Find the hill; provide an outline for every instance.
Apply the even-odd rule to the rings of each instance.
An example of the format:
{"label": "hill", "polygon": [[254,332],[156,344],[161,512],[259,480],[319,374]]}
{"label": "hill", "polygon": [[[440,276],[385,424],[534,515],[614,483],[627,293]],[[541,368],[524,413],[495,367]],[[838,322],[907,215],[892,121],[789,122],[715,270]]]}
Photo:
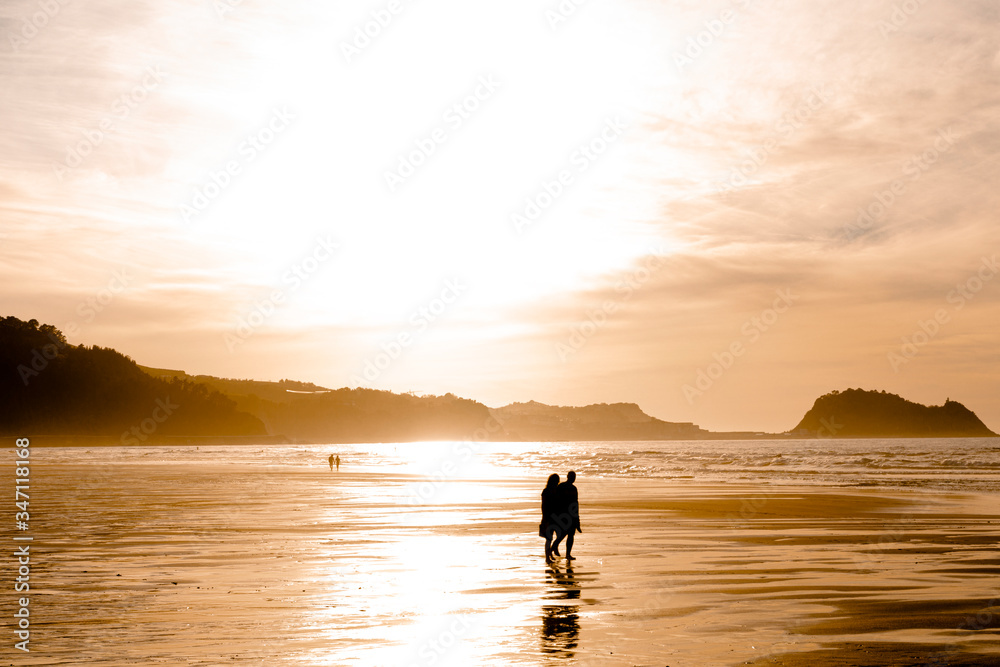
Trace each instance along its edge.
{"label": "hill", "polygon": [[259,419],[237,409],[233,401],[203,384],[176,378],[170,379],[154,378],[141,370],[131,359],[112,349],[71,345],[57,328],[31,320],[26,322],[14,317],[0,318],[0,433],[8,435],[74,435],[109,436],[125,444],[140,444],[154,437],[185,435],[256,436],[267,434],[263,424]]}
{"label": "hill", "polygon": [[318,442],[365,442],[452,439],[506,439],[506,433],[495,423],[485,405],[451,395],[421,397],[367,389],[330,389],[295,381],[267,382],[190,375],[183,371],[142,367],[114,349],[71,345],[56,327],[9,316],[0,320],[0,433],[15,436],[61,436],[57,441],[47,437],[44,442],[91,445],[108,444],[136,445],[183,436],[192,443],[211,436],[226,442],[243,442],[238,436],[253,436],[257,441],[276,440],[268,435]]}
{"label": "hill", "polygon": [[298,394],[313,394],[330,393],[331,389],[306,382],[301,382],[284,379],[278,382],[241,379],[220,378],[207,375],[191,375],[181,370],[161,369],[139,365],[139,368],[151,376],[166,380],[177,379],[204,384],[211,388],[236,400],[250,396],[278,403],[288,403]]}
{"label": "hill", "polygon": [[515,403],[492,411],[497,420],[515,440],[563,441],[648,440],[701,439],[709,433],[690,423],[675,423],[662,421],[645,414],[635,403],[597,404],[581,407],[569,407],[551,406],[532,401],[525,403]]}
{"label": "hill", "polygon": [[635,404],[598,404],[582,407],[551,406],[532,401],[491,409],[480,403],[447,394],[443,396],[416,396],[369,389],[330,389],[316,385],[285,380],[278,382],[225,379],[164,369],[144,368],[151,375],[167,378],[179,377],[206,384],[232,398],[239,408],[257,416],[267,425],[269,431],[297,439],[348,442],[454,439],[479,439],[525,441],[624,440],[656,440],[699,439],[713,436],[693,424],[664,422],[647,415]]}
{"label": "hill", "polygon": [[792,432],[796,435],[823,437],[996,437],[975,414],[960,403],[948,400],[941,406],[925,406],[885,392],[850,389],[842,392],[835,391],[818,398]]}
{"label": "hill", "polygon": [[[298,441],[313,442],[400,442],[429,440],[566,441],[740,439],[782,437],[763,433],[711,433],[689,422],[667,422],[649,416],[633,403],[596,404],[583,407],[550,406],[532,401],[491,409],[478,402],[448,394],[441,396],[421,396],[368,389],[333,389],[287,379],[276,382],[219,378],[176,370],[143,367],[114,349],[71,345],[56,327],[10,317],[0,319],[0,434],[15,436],[53,436],[52,444],[141,444],[180,436],[192,442],[208,437],[230,442]],[[962,404],[949,400],[942,406],[925,407],[889,393],[852,389],[819,397],[794,430],[781,436],[822,437],[987,437],[996,435]]]}
{"label": "hill", "polygon": [[449,394],[441,396],[420,396],[370,389],[330,389],[309,383],[286,380],[275,382],[219,378],[205,375],[189,375],[181,371],[151,368],[143,369],[152,376],[163,378],[179,377],[209,387],[226,395],[241,409],[259,418],[270,432],[300,441],[337,443],[360,442],[392,442],[446,440],[509,440],[505,431],[494,422],[488,408],[483,404]]}

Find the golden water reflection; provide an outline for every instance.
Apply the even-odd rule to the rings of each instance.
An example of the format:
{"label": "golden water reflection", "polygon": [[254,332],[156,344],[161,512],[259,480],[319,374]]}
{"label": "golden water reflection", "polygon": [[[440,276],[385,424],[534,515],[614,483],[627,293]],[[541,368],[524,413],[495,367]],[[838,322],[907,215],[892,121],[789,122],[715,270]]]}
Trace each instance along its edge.
{"label": "golden water reflection", "polygon": [[546,585],[548,589],[544,599],[551,602],[542,606],[542,652],[559,657],[572,658],[579,642],[580,627],[579,620],[579,604],[581,589],[571,566],[561,569],[557,564],[551,564],[546,571]]}

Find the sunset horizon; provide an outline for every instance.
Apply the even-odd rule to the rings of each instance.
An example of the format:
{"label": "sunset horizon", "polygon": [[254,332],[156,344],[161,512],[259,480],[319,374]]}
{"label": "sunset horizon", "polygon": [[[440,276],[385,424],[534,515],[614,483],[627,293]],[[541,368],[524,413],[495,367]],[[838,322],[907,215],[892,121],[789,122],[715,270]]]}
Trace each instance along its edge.
{"label": "sunset horizon", "polygon": [[[391,363],[397,350],[401,350],[404,346],[397,343],[397,347],[390,347],[368,362],[352,386],[336,387],[290,377],[267,379],[249,377],[233,378],[217,378],[193,369],[169,368],[155,368],[142,364],[142,359],[132,359],[145,371],[155,377],[162,371],[188,378],[208,377],[215,380],[256,383],[291,384],[310,388],[299,393],[336,391],[347,389],[372,389],[364,385]],[[48,334],[45,344],[32,348],[32,354],[24,359],[25,363],[19,364],[16,370],[25,388],[48,367],[49,361],[74,342],[65,338],[65,333],[56,327],[54,332]],[[473,396],[456,397],[482,403],[492,410],[527,404],[534,404],[557,408],[584,408],[599,405],[633,405],[651,418],[672,423],[692,423],[683,419],[649,413],[639,403],[620,401],[608,401],[576,405],[546,404],[530,396],[517,399],[506,404],[489,405]],[[701,371],[693,383],[685,386],[685,396],[696,397],[710,389],[713,381],[732,365],[739,356],[731,351],[725,356],[718,356],[713,364],[705,371]],[[879,392],[879,388],[847,387],[836,387],[816,395],[815,400],[845,391]],[[837,421],[837,412],[826,416],[828,428],[819,437],[835,437],[842,426]],[[764,434],[759,429],[737,428],[728,432],[747,434]],[[407,390],[394,393],[417,396],[436,395],[429,392]],[[770,434],[793,434],[794,428],[790,426]],[[44,330],[53,326],[47,323],[32,320],[38,327]],[[954,400],[950,394],[939,406],[932,404],[926,407],[942,407],[948,401]],[[229,338],[229,344],[238,344],[240,338],[233,336]],[[725,431],[709,428],[703,430],[712,433]],[[453,396],[454,392],[447,391],[441,394]],[[793,421],[797,422],[801,417],[801,412]],[[847,418],[848,414],[840,414],[840,418]],[[882,395],[888,393],[881,388]]]}
{"label": "sunset horizon", "polygon": [[727,0],[685,1],[233,0],[9,0],[0,6],[0,417],[15,499],[7,524],[9,583],[0,605],[10,630],[5,654],[36,664],[458,665],[628,667],[634,665],[998,665],[1000,531],[1000,4],[995,0]]}

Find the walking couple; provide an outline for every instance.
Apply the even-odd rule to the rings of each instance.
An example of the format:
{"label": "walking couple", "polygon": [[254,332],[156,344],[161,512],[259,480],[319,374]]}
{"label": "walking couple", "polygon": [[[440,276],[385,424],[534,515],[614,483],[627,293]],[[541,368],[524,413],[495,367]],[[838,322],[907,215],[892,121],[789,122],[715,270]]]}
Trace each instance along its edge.
{"label": "walking couple", "polygon": [[566,538],[566,560],[575,560],[571,553],[574,541],[574,533],[578,531],[582,533],[579,516],[578,491],[574,484],[576,477],[575,471],[569,471],[565,482],[560,483],[558,474],[551,474],[541,495],[542,503],[542,520],[539,527],[539,535],[545,538],[545,550],[546,562],[551,562],[560,555],[558,548],[563,539]]}

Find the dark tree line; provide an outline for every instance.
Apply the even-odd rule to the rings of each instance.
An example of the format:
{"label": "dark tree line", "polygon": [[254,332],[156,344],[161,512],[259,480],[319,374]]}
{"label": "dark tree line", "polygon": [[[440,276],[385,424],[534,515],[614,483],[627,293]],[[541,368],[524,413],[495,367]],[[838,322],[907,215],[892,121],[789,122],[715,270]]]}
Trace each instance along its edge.
{"label": "dark tree line", "polygon": [[[266,433],[261,420],[237,409],[234,401],[202,384],[178,380],[168,381],[152,377],[141,370],[132,359],[110,348],[70,345],[57,327],[8,316],[0,320],[0,432],[9,435],[39,435],[56,434],[121,436],[136,427],[142,435],[254,435]],[[126,439],[126,444],[133,444],[135,439]]]}

